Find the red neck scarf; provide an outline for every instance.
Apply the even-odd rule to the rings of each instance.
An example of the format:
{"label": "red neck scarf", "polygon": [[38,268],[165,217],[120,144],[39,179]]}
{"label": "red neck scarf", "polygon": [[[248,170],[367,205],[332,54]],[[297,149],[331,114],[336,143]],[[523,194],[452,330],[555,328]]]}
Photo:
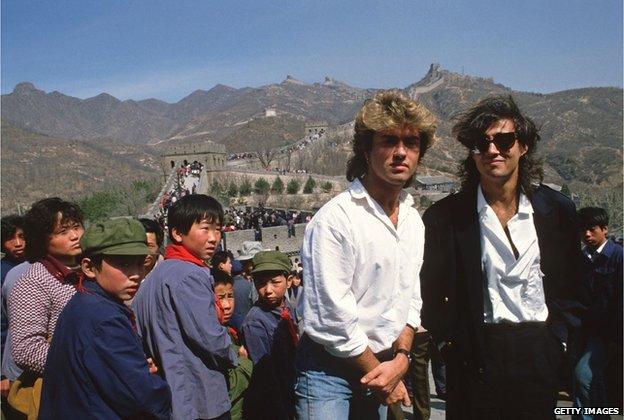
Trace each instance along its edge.
{"label": "red neck scarf", "polygon": [[197,265],[201,267],[208,267],[205,261],[196,257],[190,252],[182,245],[170,244],[165,248],[165,252],[164,259],[175,259],[184,261],[192,263]]}
{"label": "red neck scarf", "polygon": [[292,340],[295,347],[297,346],[298,342],[298,336],[296,327],[294,322],[290,314],[290,312],[287,306],[283,306],[281,311],[280,318],[285,321]]}
{"label": "red neck scarf", "polygon": [[82,283],[84,279],[84,275],[79,267],[73,269],[68,267],[57,259],[49,255],[47,255],[42,259],[38,261],[43,264],[47,271],[62,284],[71,284],[75,286],[78,291],[83,289]]}

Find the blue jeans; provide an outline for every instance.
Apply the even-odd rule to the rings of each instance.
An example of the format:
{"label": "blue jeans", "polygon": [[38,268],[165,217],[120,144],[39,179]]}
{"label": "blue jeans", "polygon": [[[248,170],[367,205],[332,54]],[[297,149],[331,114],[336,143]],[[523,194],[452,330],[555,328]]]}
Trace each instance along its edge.
{"label": "blue jeans", "polygon": [[[607,396],[605,382],[605,370],[609,361],[608,352],[608,344],[603,338],[597,337],[590,338],[575,367],[574,376],[574,403],[575,407],[603,407],[607,406]],[[582,416],[583,419],[592,419],[594,416]]]}
{"label": "blue jeans", "polygon": [[318,345],[304,335],[297,349],[297,376],[295,382],[296,416],[297,420],[340,420],[344,419],[367,420],[387,420],[387,407],[381,404],[373,393],[362,388],[359,382],[360,375],[352,371],[346,360],[342,361],[329,355]]}

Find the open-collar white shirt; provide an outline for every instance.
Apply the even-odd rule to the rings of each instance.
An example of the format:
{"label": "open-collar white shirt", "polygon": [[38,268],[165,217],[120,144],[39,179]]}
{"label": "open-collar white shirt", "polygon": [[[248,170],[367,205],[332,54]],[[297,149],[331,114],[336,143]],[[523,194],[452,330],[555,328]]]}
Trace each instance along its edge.
{"label": "open-collar white shirt", "polygon": [[404,191],[400,195],[398,221],[396,228],[381,206],[372,198],[359,180],[355,180],[347,189],[323,206],[307,226],[302,247],[303,279],[303,293],[299,301],[299,311],[303,319],[305,333],[314,341],[323,345],[330,354],[340,357],[352,357],[363,353],[368,345],[374,353],[389,349],[406,325],[418,328],[420,321],[421,300],[419,273],[422,265],[424,245],[424,226],[419,214],[412,206],[414,202],[411,196]]}
{"label": "open-collar white shirt", "polygon": [[533,208],[527,196],[520,192],[518,211],[507,223],[510,236],[519,254],[518,260],[514,255],[513,250],[505,232],[493,209],[488,204],[479,185],[477,193],[477,209],[480,226],[482,267],[484,275],[484,319],[486,323],[541,321],[545,321],[548,316],[543,285],[543,274],[540,267],[540,251],[533,216]]}

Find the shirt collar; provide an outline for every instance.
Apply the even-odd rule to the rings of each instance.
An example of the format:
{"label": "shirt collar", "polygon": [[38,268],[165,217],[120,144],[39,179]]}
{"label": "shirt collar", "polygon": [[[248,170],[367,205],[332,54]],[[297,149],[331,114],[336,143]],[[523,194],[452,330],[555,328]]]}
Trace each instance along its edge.
{"label": "shirt collar", "polygon": [[104,297],[104,298],[113,302],[125,308],[125,304],[121,301],[110,296],[95,280],[87,279],[83,284],[84,289],[85,293],[95,294]]}
{"label": "shirt collar", "polygon": [[[372,204],[374,200],[370,195],[366,189],[361,182],[357,177],[350,185],[348,188],[348,190],[353,198],[360,199],[366,199],[373,208],[375,207]],[[400,194],[399,198],[399,202],[400,206],[406,205],[410,207],[414,205],[414,198],[403,189]]]}
{"label": "shirt collar", "polygon": [[[526,195],[521,191],[519,197],[518,209],[517,214],[522,215],[528,215],[533,214],[534,211],[530,201]],[[489,207],[490,207],[485,198],[482,189],[481,185],[479,183],[477,191],[477,212],[481,217]]]}

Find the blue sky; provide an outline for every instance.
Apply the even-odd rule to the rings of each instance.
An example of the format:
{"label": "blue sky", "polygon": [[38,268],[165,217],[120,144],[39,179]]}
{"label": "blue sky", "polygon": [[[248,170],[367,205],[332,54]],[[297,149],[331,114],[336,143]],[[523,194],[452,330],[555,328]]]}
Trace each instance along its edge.
{"label": "blue sky", "polygon": [[175,102],[197,89],[208,89],[218,83],[235,87],[256,86],[280,82],[289,74],[306,82],[322,81],[326,75],[358,87],[404,87],[420,79],[427,71],[431,62],[439,62],[443,68],[468,74],[489,77],[514,89],[538,92],[550,92],[586,86],[622,86],[622,0],[478,0],[469,2],[440,0],[330,1],[210,1],[57,0],[53,1],[1,0],[1,93],[9,93],[18,82],[29,81],[45,91],[55,90],[83,98],[107,92],[121,99],[155,98]]}

